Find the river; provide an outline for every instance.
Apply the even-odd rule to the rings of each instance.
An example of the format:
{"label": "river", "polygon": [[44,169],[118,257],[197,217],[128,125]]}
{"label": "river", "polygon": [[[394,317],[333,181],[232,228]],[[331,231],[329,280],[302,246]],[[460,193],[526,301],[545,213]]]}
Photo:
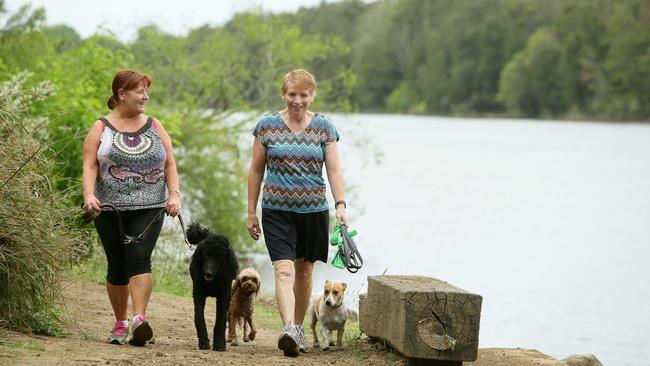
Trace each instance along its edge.
{"label": "river", "polygon": [[[501,119],[471,119],[390,115],[336,115],[331,115],[341,134],[340,147],[346,185],[350,190],[348,211],[352,225],[360,233],[356,239],[366,264],[356,275],[318,263],[314,291],[319,291],[325,278],[348,282],[348,305],[356,307],[358,294],[366,291],[366,276],[384,274],[410,274],[434,277],[483,296],[479,347],[534,348],[559,359],[576,353],[593,353],[606,365],[646,365],[650,354],[650,125]],[[267,291],[273,291],[271,268],[265,259],[260,262]]]}

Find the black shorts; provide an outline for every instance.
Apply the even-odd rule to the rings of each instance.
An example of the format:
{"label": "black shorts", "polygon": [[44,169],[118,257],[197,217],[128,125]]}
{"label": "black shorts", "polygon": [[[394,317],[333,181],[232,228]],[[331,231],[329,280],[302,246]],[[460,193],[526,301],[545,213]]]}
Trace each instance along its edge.
{"label": "black shorts", "polygon": [[262,208],[262,226],[265,242],[272,261],[302,259],[309,262],[315,262],[319,260],[327,263],[328,253],[329,210],[311,213],[300,213]]}

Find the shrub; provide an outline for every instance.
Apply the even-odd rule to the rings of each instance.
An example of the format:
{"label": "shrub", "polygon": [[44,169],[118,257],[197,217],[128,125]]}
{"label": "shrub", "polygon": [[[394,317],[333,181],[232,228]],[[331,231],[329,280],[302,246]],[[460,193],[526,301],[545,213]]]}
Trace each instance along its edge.
{"label": "shrub", "polygon": [[0,84],[0,196],[0,325],[20,330],[31,330],[37,333],[52,335],[59,333],[62,319],[62,301],[61,270],[69,267],[78,251],[84,248],[79,231],[72,228],[72,215],[77,210],[61,207],[62,197],[54,192],[47,172],[50,168],[52,152],[47,145],[35,138],[46,119],[31,117],[27,111],[33,103],[41,101],[54,91],[46,81],[33,87],[26,87],[31,75],[24,73]]}

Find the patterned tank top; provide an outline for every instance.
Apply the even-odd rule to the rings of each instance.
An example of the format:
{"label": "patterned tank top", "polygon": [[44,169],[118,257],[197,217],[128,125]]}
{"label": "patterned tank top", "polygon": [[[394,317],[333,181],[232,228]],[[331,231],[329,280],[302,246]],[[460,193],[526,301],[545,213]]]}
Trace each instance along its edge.
{"label": "patterned tank top", "polygon": [[119,132],[106,118],[100,118],[105,126],[97,153],[97,157],[99,164],[99,171],[95,186],[95,195],[101,203],[110,203],[122,210],[129,210],[165,207],[168,196],[164,174],[164,167],[166,159],[166,151],[157,130],[153,126],[153,119],[149,117],[145,125],[136,132]]}
{"label": "patterned tank top", "polygon": [[326,143],[339,140],[339,135],[332,121],[327,117],[320,114],[315,114],[307,128],[300,134],[294,133],[285,123],[281,116],[277,112],[263,116],[252,133],[266,148],[266,175],[262,198],[262,207],[279,210],[306,213],[323,211],[329,209],[326,197],[326,186],[322,174],[323,164],[325,160]]}

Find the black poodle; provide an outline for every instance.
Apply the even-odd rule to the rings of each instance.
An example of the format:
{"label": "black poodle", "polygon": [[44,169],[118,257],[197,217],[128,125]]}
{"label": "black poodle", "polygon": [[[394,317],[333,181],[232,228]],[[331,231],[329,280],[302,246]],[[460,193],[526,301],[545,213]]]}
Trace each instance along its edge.
{"label": "black poodle", "polygon": [[200,226],[197,222],[193,222],[186,231],[189,243],[197,245],[190,264],[190,273],[193,283],[194,319],[200,349],[210,349],[210,344],[204,316],[205,301],[208,296],[216,297],[216,319],[213,336],[213,351],[226,351],[225,337],[227,314],[231,296],[231,290],[232,282],[238,271],[238,262],[234,251],[226,237],[212,232],[207,228]]}

